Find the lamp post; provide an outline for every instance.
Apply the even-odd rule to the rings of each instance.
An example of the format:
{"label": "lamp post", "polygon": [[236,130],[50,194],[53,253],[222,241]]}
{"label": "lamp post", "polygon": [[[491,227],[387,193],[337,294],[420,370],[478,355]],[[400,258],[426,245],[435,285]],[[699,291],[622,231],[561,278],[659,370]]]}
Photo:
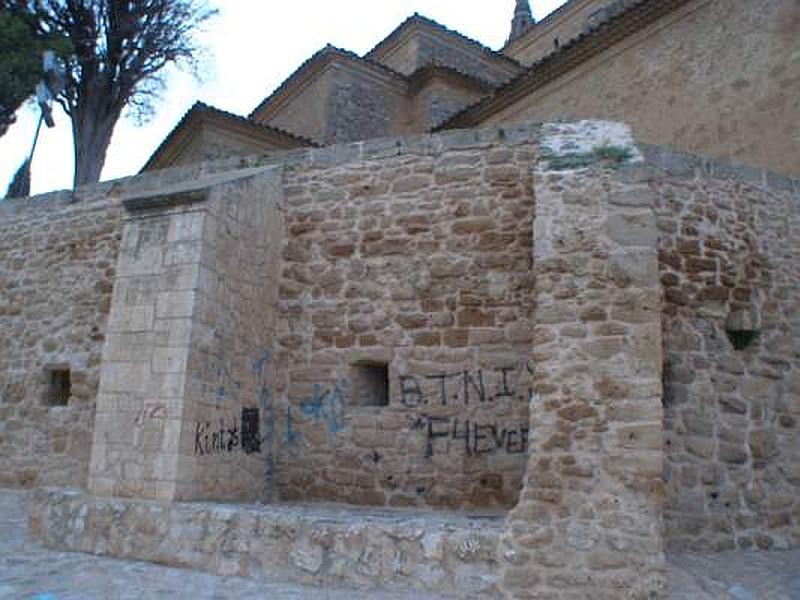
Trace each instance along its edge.
{"label": "lamp post", "polygon": [[44,51],[43,56],[43,64],[44,78],[36,85],[36,92],[37,102],[41,111],[28,161],[32,161],[43,121],[49,129],[55,127],[53,116],[52,104],[56,96],[63,91],[65,78],[63,69],[60,65],[54,51]]}
{"label": "lamp post", "polygon": [[44,75],[42,80],[36,85],[36,95],[37,103],[40,109],[40,117],[37,124],[30,153],[14,177],[7,193],[8,198],[26,197],[30,195],[31,165],[43,122],[50,128],[55,127],[52,105],[57,95],[63,91],[65,83],[65,73],[53,51],[44,51],[43,56],[43,67]]}

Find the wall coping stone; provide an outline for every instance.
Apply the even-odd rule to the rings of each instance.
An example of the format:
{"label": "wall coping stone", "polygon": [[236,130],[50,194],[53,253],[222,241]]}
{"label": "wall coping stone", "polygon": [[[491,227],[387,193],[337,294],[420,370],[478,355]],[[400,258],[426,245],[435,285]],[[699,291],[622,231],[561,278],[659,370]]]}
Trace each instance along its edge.
{"label": "wall coping stone", "polygon": [[151,209],[159,209],[170,208],[207,201],[209,197],[209,190],[218,186],[237,181],[245,180],[264,173],[276,170],[280,167],[272,166],[267,167],[244,169],[208,176],[155,190],[147,190],[129,193],[121,197],[122,204],[127,211],[132,212]]}
{"label": "wall coping stone", "polygon": [[649,165],[674,176],[696,179],[704,177],[719,179],[733,179],[752,184],[764,190],[770,191],[787,192],[800,198],[800,175],[793,177],[784,175],[765,169],[722,159],[717,159],[682,151],[667,146],[648,144],[639,142],[637,145]]}
{"label": "wall coping stone", "polygon": [[[580,135],[572,137],[588,136],[581,145],[618,145],[617,134],[628,129],[624,124],[604,121],[581,121],[573,123],[554,122],[550,123],[526,122],[470,129],[450,130],[438,133],[388,137],[316,148],[306,148],[239,157],[233,157],[143,173],[72,190],[59,190],[26,198],[0,201],[0,220],[27,216],[32,211],[43,211],[49,205],[74,204],[85,209],[97,210],[105,205],[112,205],[132,199],[142,199],[172,195],[180,191],[212,186],[210,179],[224,173],[232,174],[228,179],[222,178],[220,183],[248,176],[240,171],[256,172],[262,167],[282,164],[286,169],[309,168],[331,168],[351,162],[366,161],[401,155],[434,156],[448,151],[486,148],[497,144],[513,146],[536,143],[567,127],[574,127]],[[680,151],[669,147],[643,143],[635,143],[640,152],[633,159],[640,159],[642,154],[647,163],[673,175],[695,178],[703,175],[718,178],[735,178],[763,188],[787,192],[800,196],[800,176],[790,177],[760,168]]]}

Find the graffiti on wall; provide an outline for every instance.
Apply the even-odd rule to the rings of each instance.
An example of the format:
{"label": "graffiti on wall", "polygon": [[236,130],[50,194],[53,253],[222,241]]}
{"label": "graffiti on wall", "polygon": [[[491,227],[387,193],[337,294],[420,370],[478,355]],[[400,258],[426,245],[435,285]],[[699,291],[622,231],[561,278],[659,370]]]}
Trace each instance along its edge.
{"label": "graffiti on wall", "polygon": [[[520,389],[518,382],[523,374],[533,375],[533,365],[529,362],[517,367],[498,367],[494,371],[474,370],[463,370],[455,372],[443,372],[428,376],[399,375],[401,400],[406,407],[413,408],[435,405],[447,406],[452,405],[468,406],[506,400],[516,400],[528,403],[532,392],[531,388]],[[424,392],[432,386],[423,386],[424,382],[433,383],[434,392]]]}
{"label": "graffiti on wall", "polygon": [[241,451],[248,455],[260,453],[262,440],[260,432],[260,412],[258,408],[242,408],[240,416],[236,417],[222,417],[215,422],[205,421],[197,422],[195,427],[194,450],[196,455],[203,456],[226,454]]}
{"label": "graffiti on wall", "polygon": [[258,403],[261,413],[261,422],[263,426],[263,432],[260,441],[267,450],[264,467],[265,482],[273,482],[275,474],[275,459],[273,453],[273,444],[276,433],[276,412],[267,377],[267,370],[272,358],[272,352],[267,348],[263,354],[252,363],[252,370],[257,382],[257,391]]}
{"label": "graffiti on wall", "polygon": [[304,441],[303,430],[306,424],[322,425],[329,436],[334,437],[345,429],[346,404],[348,395],[346,382],[340,381],[328,386],[317,384],[313,385],[311,396],[300,400],[296,405],[287,406],[284,412],[284,437],[283,442],[288,446],[296,445]]}
{"label": "graffiti on wall", "polygon": [[429,458],[438,453],[445,453],[462,445],[467,456],[478,456],[495,453],[526,454],[528,447],[529,426],[525,424],[510,427],[493,422],[480,422],[467,419],[463,420],[453,417],[422,415],[415,421],[413,429],[422,432],[426,439],[425,456]]}
{"label": "graffiti on wall", "polygon": [[[409,430],[425,437],[425,457],[452,452],[464,453],[471,458],[495,453],[524,454],[528,451],[529,426],[527,422],[511,423],[489,417],[480,418],[474,415],[474,409],[482,407],[489,409],[501,402],[529,402],[532,397],[530,382],[533,371],[533,363],[527,362],[518,366],[444,372],[424,376],[404,374],[397,376],[399,400],[410,412]],[[247,455],[265,452],[266,458],[265,474],[269,481],[274,475],[275,464],[272,452],[276,443],[289,449],[305,445],[308,426],[322,427],[331,440],[346,430],[349,387],[348,381],[340,380],[328,384],[314,383],[310,396],[289,404],[276,406],[269,384],[268,369],[273,355],[266,351],[250,365],[256,382],[257,407],[243,408],[237,417],[196,423],[195,453],[204,456],[242,451]],[[212,372],[220,378],[214,392],[217,399],[238,398],[242,387],[225,369],[217,369]],[[449,416],[427,414],[426,409],[448,407],[460,414]]]}

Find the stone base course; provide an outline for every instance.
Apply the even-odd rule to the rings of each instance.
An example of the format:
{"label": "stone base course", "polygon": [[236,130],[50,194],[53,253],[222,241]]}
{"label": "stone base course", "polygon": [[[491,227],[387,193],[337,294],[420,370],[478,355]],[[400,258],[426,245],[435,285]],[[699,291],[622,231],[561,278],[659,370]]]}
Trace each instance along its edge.
{"label": "stone base course", "polygon": [[228,505],[208,503],[172,503],[95,497],[76,490],[45,488],[35,491],[30,508],[30,534],[51,548],[153,562],[174,567],[195,568],[226,576],[246,576],[274,583],[290,583],[332,588],[376,589],[432,593],[462,598],[497,598],[495,553],[504,521],[501,513],[468,514],[403,510],[365,509],[335,505]]}

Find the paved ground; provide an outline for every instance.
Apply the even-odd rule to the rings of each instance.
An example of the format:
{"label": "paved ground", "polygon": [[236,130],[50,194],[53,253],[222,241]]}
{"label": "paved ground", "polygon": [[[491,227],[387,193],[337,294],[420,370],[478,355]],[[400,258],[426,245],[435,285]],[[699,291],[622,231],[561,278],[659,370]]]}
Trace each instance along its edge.
{"label": "paved ground", "polygon": [[[135,562],[50,551],[26,539],[26,494],[0,490],[0,600],[53,600],[150,599],[241,600],[258,599],[281,600],[311,599],[316,600],[354,600],[364,598],[379,600],[419,599],[419,595],[368,594],[346,590],[324,591],[296,586],[266,584],[241,578],[229,578]],[[670,599],[675,600],[800,600],[800,550],[786,553],[729,553],[718,555],[682,555],[669,557]]]}
{"label": "paved ground", "polygon": [[788,552],[729,552],[710,555],[700,554],[669,555],[669,578],[672,600],[800,600],[800,549]]}

